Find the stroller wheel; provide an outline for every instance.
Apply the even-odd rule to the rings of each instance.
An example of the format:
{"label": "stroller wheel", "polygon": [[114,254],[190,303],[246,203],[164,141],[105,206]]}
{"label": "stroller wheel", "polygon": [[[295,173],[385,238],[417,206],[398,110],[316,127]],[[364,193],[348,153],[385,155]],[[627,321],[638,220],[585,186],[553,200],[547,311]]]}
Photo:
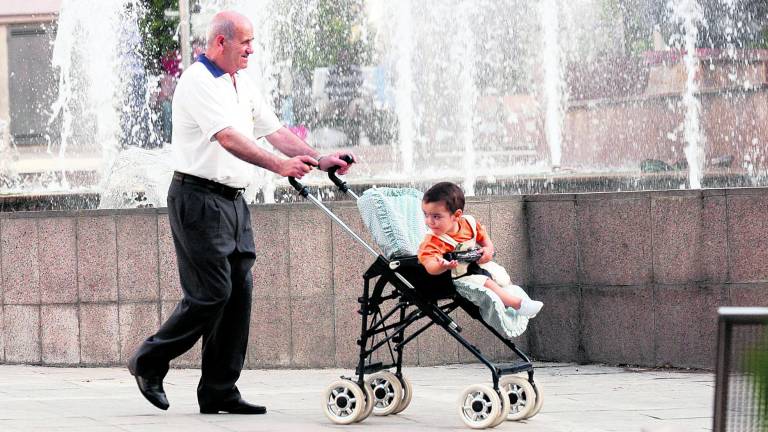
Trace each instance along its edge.
{"label": "stroller wheel", "polygon": [[323,409],[326,416],[333,422],[337,424],[349,424],[355,422],[365,408],[365,396],[363,392],[355,382],[343,379],[334,382],[326,388],[323,394]]}
{"label": "stroller wheel", "polygon": [[403,398],[403,388],[398,378],[392,373],[388,371],[380,371],[369,376],[366,381],[371,385],[374,396],[373,414],[379,416],[385,416],[393,413],[397,409]]}
{"label": "stroller wheel", "polygon": [[495,427],[503,423],[507,420],[507,416],[509,415],[511,405],[510,404],[510,400],[505,394],[503,389],[500,385],[498,394],[500,398],[501,404],[501,408],[497,420],[489,427]]}
{"label": "stroller wheel", "polygon": [[403,393],[402,399],[397,408],[393,412],[392,414],[397,414],[405,410],[409,405],[412,399],[413,393],[413,387],[410,381],[403,375],[400,379],[402,385]]}
{"label": "stroller wheel", "polygon": [[530,383],[527,379],[517,376],[503,376],[499,382],[499,386],[503,393],[505,393],[510,403],[510,409],[506,420],[515,421],[524,419],[528,417],[534,408],[536,396],[535,391]]}
{"label": "stroller wheel", "polygon": [[535,403],[533,408],[526,418],[530,418],[538,414],[541,409],[543,405],[543,394],[540,383],[532,385],[534,389],[535,393]]}
{"label": "stroller wheel", "polygon": [[459,413],[462,420],[469,427],[475,429],[482,429],[495,426],[502,408],[502,403],[500,398],[496,391],[490,386],[483,384],[475,384],[465,388],[460,397],[459,402]]}
{"label": "stroller wheel", "polygon": [[365,407],[364,409],[355,421],[356,422],[361,422],[371,415],[374,405],[374,396],[373,391],[369,383],[366,381],[363,388],[365,397]]}

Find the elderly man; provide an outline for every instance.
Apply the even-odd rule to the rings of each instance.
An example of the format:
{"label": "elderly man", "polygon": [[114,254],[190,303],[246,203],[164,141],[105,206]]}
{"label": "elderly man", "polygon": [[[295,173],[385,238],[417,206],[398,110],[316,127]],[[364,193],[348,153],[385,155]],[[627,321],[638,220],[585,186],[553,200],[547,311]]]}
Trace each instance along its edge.
{"label": "elderly man", "polygon": [[[336,153],[322,156],[281,124],[245,73],[238,72],[247,67],[249,56],[252,52],[253,26],[247,18],[235,12],[223,11],[214,16],[209,28],[206,51],[181,75],[173,99],[172,147],[176,168],[168,195],[168,211],[180,275],[183,297],[172,314],[156,333],[145,340],[128,362],[128,368],[135,377],[140,391],[153,405],[164,410],[170,407],[162,385],[171,360],[187,351],[202,337],[202,374],[197,390],[200,413],[264,414],[267,408],[243,401],[235,384],[243,367],[249,330],[252,282],[251,268],[256,257],[249,212],[241,193],[252,177],[252,166],[256,165],[284,176],[302,177],[315,166],[324,171],[337,165],[341,175],[350,167]],[[260,148],[253,140],[262,137],[289,158],[282,158]]]}

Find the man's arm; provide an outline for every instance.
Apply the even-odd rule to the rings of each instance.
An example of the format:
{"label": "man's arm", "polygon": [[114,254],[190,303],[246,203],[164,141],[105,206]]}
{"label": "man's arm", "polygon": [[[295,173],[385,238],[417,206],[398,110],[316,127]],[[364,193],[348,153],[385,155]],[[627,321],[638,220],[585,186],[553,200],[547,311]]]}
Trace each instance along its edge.
{"label": "man's arm", "polygon": [[318,161],[318,166],[321,170],[326,171],[332,167],[339,166],[338,174],[343,175],[349,170],[349,164],[341,159],[340,156],[345,155],[351,156],[354,161],[354,156],[349,152],[336,152],[326,155],[321,156],[319,152],[311,147],[286,127],[284,126],[275,132],[265,137],[270,144],[280,151],[288,156],[308,155]]}
{"label": "man's arm", "polygon": [[286,127],[283,126],[273,133],[265,136],[268,142],[278,150],[284,154],[290,157],[301,155],[307,155],[312,157],[315,159],[320,156],[319,152],[312,148],[300,138]]}
{"label": "man's arm", "polygon": [[214,136],[221,146],[237,157],[245,161],[272,171],[282,176],[289,176],[300,178],[311,170],[309,165],[316,166],[317,162],[312,156],[304,153],[286,154],[290,156],[296,156],[289,159],[282,159],[262,149],[254,142],[230,126],[216,133]]}

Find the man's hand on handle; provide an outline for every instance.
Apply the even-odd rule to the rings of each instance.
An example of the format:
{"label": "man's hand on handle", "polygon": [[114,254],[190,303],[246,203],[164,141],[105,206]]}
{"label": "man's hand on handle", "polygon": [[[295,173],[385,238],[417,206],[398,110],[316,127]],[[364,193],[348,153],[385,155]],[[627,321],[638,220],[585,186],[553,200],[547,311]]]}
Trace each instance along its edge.
{"label": "man's hand on handle", "polygon": [[282,176],[287,177],[292,177],[300,179],[306,174],[310,172],[313,167],[317,165],[317,161],[313,158],[307,155],[302,155],[282,160],[278,173]]}
{"label": "man's hand on handle", "polygon": [[340,151],[329,154],[318,156],[319,164],[319,169],[326,172],[334,166],[339,167],[336,173],[340,175],[346,174],[351,166],[352,165],[341,158],[343,156],[349,156],[353,161],[357,161],[355,157],[350,151]]}
{"label": "man's hand on handle", "polygon": [[336,173],[342,175],[348,171],[352,163],[347,162],[345,159],[355,161],[355,157],[349,152],[340,152],[342,151],[320,156],[318,156],[319,161],[307,155],[302,155],[282,160],[278,174],[285,177],[292,177],[299,179],[316,167],[324,171],[328,171],[334,167],[338,167]]}

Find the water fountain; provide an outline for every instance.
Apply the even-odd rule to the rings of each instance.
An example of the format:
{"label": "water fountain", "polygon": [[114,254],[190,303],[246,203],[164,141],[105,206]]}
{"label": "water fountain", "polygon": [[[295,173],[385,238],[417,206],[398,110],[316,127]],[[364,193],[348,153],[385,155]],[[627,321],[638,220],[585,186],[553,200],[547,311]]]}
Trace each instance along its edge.
{"label": "water fountain", "polygon": [[682,102],[685,107],[684,138],[686,143],[685,154],[688,162],[689,178],[689,184],[691,188],[700,189],[705,160],[705,154],[704,150],[705,142],[701,129],[701,105],[696,95],[699,89],[696,79],[696,72],[699,67],[699,61],[696,55],[696,43],[699,35],[698,26],[704,23],[703,11],[696,0],[687,0],[682,2],[669,3],[674,17],[681,25],[684,32],[681,36],[683,40],[682,47],[684,53],[684,63],[686,70],[685,91],[683,95]]}
{"label": "water fountain", "polygon": [[546,138],[550,151],[550,159],[553,168],[559,168],[561,161],[562,124],[564,119],[564,108],[563,99],[564,91],[562,87],[563,80],[560,57],[559,28],[559,8],[556,0],[546,0],[539,4],[539,13],[541,21],[543,40],[542,61],[545,75],[544,82],[544,92],[546,99],[545,121],[546,133]]}
{"label": "water fountain", "polygon": [[[471,194],[691,187],[763,183],[767,167],[762,143],[768,139],[759,127],[759,112],[749,119],[739,118],[737,100],[754,102],[766,96],[760,86],[768,81],[759,71],[766,64],[763,51],[748,51],[734,44],[752,31],[739,26],[740,1],[724,0],[722,7],[732,23],[724,32],[729,42],[724,54],[701,54],[699,29],[707,23],[701,5],[695,0],[668,4],[669,50],[640,52],[626,44],[629,32],[617,12],[606,13],[600,0],[584,0],[576,4],[555,0],[544,0],[535,9],[518,0],[468,2],[460,0],[403,1],[390,8],[375,0],[368,0],[356,28],[356,38],[376,51],[363,71],[362,101],[383,106],[377,94],[393,94],[387,108],[397,120],[389,133],[397,138],[381,144],[368,136],[352,149],[362,157],[354,179],[361,184],[403,182],[427,183],[447,177],[461,182]],[[52,61],[60,70],[59,96],[53,109],[61,121],[61,139],[52,141],[47,151],[63,156],[73,148],[90,148],[104,160],[99,183],[87,191],[103,190],[103,205],[144,205],[161,206],[169,170],[164,151],[130,148],[137,143],[158,143],[154,123],[158,120],[149,103],[158,80],[142,70],[138,23],[144,11],[139,0],[109,0],[94,6],[83,0],[64,0]],[[319,19],[324,0],[291,3],[272,0],[210,0],[198,2],[192,32],[202,36],[206,21],[214,11],[230,6],[251,17],[257,32],[250,72],[278,113],[289,110],[287,118],[310,125],[309,141],[323,149],[328,148],[310,114],[325,89],[310,81],[320,75],[299,71],[298,57],[309,33],[323,27]],[[268,173],[260,173],[249,190],[251,200],[283,200],[283,181]],[[46,189],[73,189],[64,174]],[[76,41],[93,38],[98,48],[85,51]],[[756,125],[736,135],[729,130],[750,121]],[[731,88],[716,81],[726,70]],[[714,127],[721,117],[730,122]],[[315,72],[331,64],[316,64]],[[318,45],[314,49],[337,49]]]}
{"label": "water fountain", "polygon": [[[470,199],[473,213],[488,215],[500,258],[520,280],[552,304],[580,306],[548,309],[527,341],[537,359],[659,366],[711,367],[711,351],[700,334],[710,328],[709,306],[765,301],[765,187],[733,191],[730,186],[766,186],[767,51],[748,47],[765,46],[745,24],[744,0],[678,2],[681,8],[663,12],[667,20],[649,21],[646,29],[658,28],[657,38],[630,28],[636,17],[603,6],[617,2],[597,0],[542,0],[543,9],[530,7],[530,0],[436,0],[387,2],[367,0],[368,23],[355,22],[343,41],[366,41],[377,50],[359,71],[365,76],[361,91],[377,108],[380,125],[398,125],[382,140],[370,135],[351,148],[362,160],[347,180],[360,188],[373,184],[411,184],[421,187],[437,179],[454,179],[483,199]],[[165,209],[135,209],[0,215],[0,253],[3,290],[0,320],[5,337],[0,362],[64,365],[122,365],[139,335],[150,334],[180,295],[171,236]],[[86,197],[73,207],[161,207],[170,169],[164,156],[168,149],[125,147],[120,137],[149,137],[120,116],[129,114],[152,131],[147,94],[156,85],[121,41],[132,40],[142,11],[137,0],[64,0],[54,57],[62,72],[57,110],[62,120],[62,140],[52,142],[50,152],[60,154],[88,146],[104,160],[96,187],[75,191],[65,165],[47,188],[68,189],[69,197]],[[253,205],[253,232],[260,249],[256,266],[270,272],[254,289],[280,294],[254,296],[254,325],[266,331],[248,349],[248,367],[336,367],[355,362],[354,346],[335,336],[345,331],[345,312],[358,308],[350,281],[367,267],[324,215],[305,205]],[[192,20],[198,33],[206,15],[222,7],[235,7],[252,17],[258,35],[250,68],[278,113],[293,107],[295,126],[309,126],[310,134],[325,126],[308,115],[326,90],[313,79],[327,74],[331,52],[305,69],[304,47],[331,49],[331,42],[315,43],[304,35],[324,29],[320,13],[325,6],[358,0],[310,0],[292,5],[292,0],[212,0],[199,3]],[[701,48],[711,20],[703,5],[721,4],[732,18],[722,46]],[[459,351],[426,331],[418,362],[444,363],[462,361]],[[296,195],[266,173],[248,193],[250,202],[288,201]],[[8,139],[0,139],[0,193],[16,187],[5,166],[15,153]],[[691,188],[699,186],[718,190],[647,193],[520,195],[525,194]],[[360,227],[353,202],[332,205]],[[326,151],[330,144],[311,134],[314,144]],[[9,210],[52,208],[26,203]],[[179,365],[194,366],[199,359],[184,358]],[[0,198],[0,212],[9,209],[6,195]],[[306,243],[307,227],[312,227],[312,244]],[[24,200],[35,190],[13,189],[24,194]],[[87,51],[76,40],[92,42]]]}
{"label": "water fountain", "polygon": [[396,101],[399,131],[398,139],[403,170],[406,175],[413,175],[414,171],[413,154],[414,150],[414,137],[413,122],[414,118],[413,95],[413,74],[411,66],[411,60],[413,56],[413,25],[411,7],[409,2],[398,2],[395,34],[397,39],[395,43],[396,54],[397,92],[397,101]]}

